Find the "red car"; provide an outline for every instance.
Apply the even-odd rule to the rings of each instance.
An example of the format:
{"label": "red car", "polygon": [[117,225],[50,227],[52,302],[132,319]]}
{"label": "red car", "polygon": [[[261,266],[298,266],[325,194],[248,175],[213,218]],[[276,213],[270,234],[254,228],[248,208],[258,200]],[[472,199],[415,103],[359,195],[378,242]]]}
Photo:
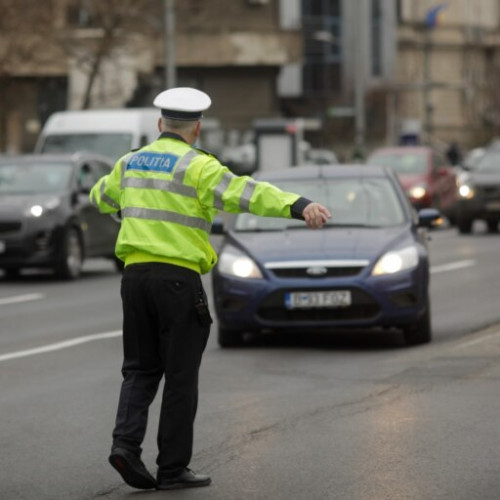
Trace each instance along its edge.
{"label": "red car", "polygon": [[413,206],[418,210],[424,208],[436,208],[454,224],[457,198],[457,186],[455,170],[447,160],[445,156],[433,148],[425,146],[401,146],[375,149],[367,160],[367,164],[387,166],[393,169],[407,194]]}

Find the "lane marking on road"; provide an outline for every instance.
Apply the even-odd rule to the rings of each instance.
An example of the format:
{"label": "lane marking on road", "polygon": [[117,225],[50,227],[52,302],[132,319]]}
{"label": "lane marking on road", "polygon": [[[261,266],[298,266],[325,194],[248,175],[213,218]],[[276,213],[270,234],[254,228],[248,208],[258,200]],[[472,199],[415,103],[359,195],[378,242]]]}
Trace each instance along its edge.
{"label": "lane marking on road", "polygon": [[0,362],[39,354],[64,349],[96,340],[118,337],[122,335],[122,330],[118,330],[107,332],[79,337],[72,339],[26,350],[8,353],[0,355]]}
{"label": "lane marking on road", "polygon": [[444,272],[452,271],[469,267],[476,265],[476,260],[461,260],[463,261],[452,262],[452,263],[435,266],[430,267],[430,273],[433,274]]}
{"label": "lane marking on road", "polygon": [[37,300],[44,298],[45,295],[40,293],[30,293],[32,294],[27,294],[16,296],[1,298],[0,299],[0,305],[6,305],[10,304],[26,302],[30,301]]}
{"label": "lane marking on road", "polygon": [[483,342],[493,339],[499,336],[500,336],[500,331],[495,332],[481,337],[461,343],[456,346],[456,349],[461,349],[465,348],[482,343]]}

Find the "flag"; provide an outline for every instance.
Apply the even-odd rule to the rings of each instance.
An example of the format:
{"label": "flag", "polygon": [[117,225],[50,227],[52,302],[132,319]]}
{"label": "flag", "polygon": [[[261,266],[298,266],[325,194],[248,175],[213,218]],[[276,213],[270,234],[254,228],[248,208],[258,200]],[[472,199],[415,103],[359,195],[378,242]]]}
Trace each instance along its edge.
{"label": "flag", "polygon": [[428,10],[425,17],[425,25],[431,29],[435,27],[440,24],[443,10],[448,7],[448,3],[440,3],[433,7]]}

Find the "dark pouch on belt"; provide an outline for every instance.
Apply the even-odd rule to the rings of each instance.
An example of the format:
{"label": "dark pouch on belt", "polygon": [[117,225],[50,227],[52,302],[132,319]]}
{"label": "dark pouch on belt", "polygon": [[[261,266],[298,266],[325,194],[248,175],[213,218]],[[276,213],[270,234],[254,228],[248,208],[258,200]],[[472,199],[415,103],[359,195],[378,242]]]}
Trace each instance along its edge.
{"label": "dark pouch on belt", "polygon": [[202,300],[200,298],[200,300],[195,306],[196,310],[199,320],[202,325],[203,326],[207,326],[211,325],[213,321],[207,304]]}

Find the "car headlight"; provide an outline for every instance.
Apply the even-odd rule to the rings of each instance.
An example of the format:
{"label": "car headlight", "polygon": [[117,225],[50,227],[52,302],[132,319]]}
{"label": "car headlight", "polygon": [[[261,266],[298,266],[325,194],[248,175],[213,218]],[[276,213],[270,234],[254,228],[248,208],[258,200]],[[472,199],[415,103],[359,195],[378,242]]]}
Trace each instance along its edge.
{"label": "car headlight", "polygon": [[27,210],[26,215],[34,217],[40,217],[43,213],[43,208],[41,205],[37,204],[33,205]]}
{"label": "car headlight", "polygon": [[25,212],[25,216],[30,217],[34,217],[38,218],[50,211],[54,210],[59,206],[61,202],[59,198],[54,197],[47,200],[41,204],[34,204],[27,208]]}
{"label": "car headlight", "polygon": [[373,269],[372,274],[373,276],[377,276],[396,273],[405,270],[415,268],[418,264],[418,252],[415,246],[411,246],[398,250],[387,252],[379,259]]}
{"label": "car headlight", "polygon": [[475,194],[473,186],[471,183],[470,173],[466,172],[462,172],[457,175],[456,181],[458,189],[458,193],[461,199],[469,199],[474,198]]}
{"label": "car headlight", "polygon": [[427,190],[425,185],[418,185],[413,187],[408,190],[408,193],[411,198],[417,199],[421,199],[426,196]]}
{"label": "car headlight", "polygon": [[247,278],[260,279],[263,277],[261,271],[253,260],[245,254],[236,248],[228,244],[223,250],[220,256],[219,255],[218,269],[220,273],[240,278]]}
{"label": "car headlight", "polygon": [[474,197],[475,193],[473,187],[468,184],[463,184],[459,186],[458,192],[461,198],[468,199],[470,199]]}

